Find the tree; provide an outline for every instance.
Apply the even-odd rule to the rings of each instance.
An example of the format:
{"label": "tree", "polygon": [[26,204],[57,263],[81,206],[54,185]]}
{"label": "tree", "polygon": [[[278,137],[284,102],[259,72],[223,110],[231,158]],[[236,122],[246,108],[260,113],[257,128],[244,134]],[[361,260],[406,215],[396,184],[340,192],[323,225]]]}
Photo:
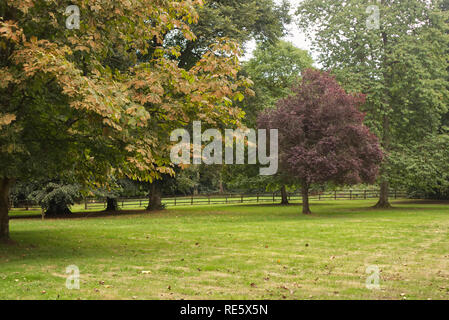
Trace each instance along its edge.
{"label": "tree", "polygon": [[[183,36],[176,33],[167,33],[164,38],[164,44],[168,46],[177,46],[181,47],[179,56],[171,55],[172,60],[179,62],[179,66],[189,71],[210,49],[210,45],[215,43],[225,36],[243,47],[248,42],[254,39],[257,43],[266,45],[273,44],[281,37],[286,34],[285,26],[291,22],[289,1],[259,0],[208,0],[204,6],[198,9],[198,23],[191,26],[191,30],[196,36],[195,40],[190,40]],[[149,195],[162,194],[162,190],[152,190],[154,186],[150,185]],[[221,176],[222,166],[212,168],[216,171],[216,176]],[[156,183],[155,188],[163,187],[164,183]],[[141,56],[142,61],[148,61],[148,56]],[[151,41],[153,48],[157,46],[156,41]],[[204,172],[200,170],[200,179]],[[183,180],[186,181],[187,176],[183,175]],[[195,183],[197,176],[190,183]],[[248,90],[248,97],[252,92]],[[231,127],[238,127],[233,123]]]}
{"label": "tree", "polygon": [[242,46],[249,41],[254,39],[259,43],[274,43],[286,33],[285,26],[290,23],[291,19],[289,12],[290,8],[288,1],[284,0],[279,4],[272,0],[209,0],[198,11],[199,16],[198,23],[192,26],[192,30],[196,37],[196,41],[186,41],[186,38],[171,37],[171,42],[181,46],[181,53],[179,57],[180,66],[186,69],[190,69],[201,57],[216,40],[223,37],[227,37],[237,42]]}
{"label": "tree", "polygon": [[444,19],[437,7],[438,3],[425,0],[383,0],[369,4],[363,0],[345,0],[344,4],[331,1],[317,0],[305,0],[300,5],[297,11],[299,26],[313,34],[314,47],[321,52],[320,63],[327,69],[332,69],[338,80],[348,91],[365,93],[367,98],[362,110],[367,112],[366,123],[381,139],[386,156],[382,167],[380,180],[381,192],[377,207],[389,207],[389,189],[394,171],[392,165],[402,161],[391,157],[405,154],[396,151],[418,144],[429,136],[434,135],[440,123],[442,114],[446,113],[449,97],[447,89],[447,49],[448,45]]}
{"label": "tree", "polygon": [[245,124],[250,126],[255,125],[258,113],[263,110],[274,107],[279,99],[287,97],[291,92],[291,87],[300,80],[301,75],[304,70],[311,68],[313,64],[313,60],[307,51],[295,47],[292,43],[281,40],[269,45],[260,44],[253,53],[253,57],[247,62],[243,64],[242,73],[253,81],[254,84],[252,88],[255,92],[255,96],[249,96],[241,104],[242,108],[246,113]]}
{"label": "tree", "polygon": [[301,184],[303,203],[303,214],[310,214],[309,199],[309,189],[314,184],[320,184],[331,182],[337,185],[364,183],[371,183],[375,181],[382,158],[382,152],[376,136],[363,124],[364,116],[357,108],[364,102],[364,96],[348,94],[329,73],[309,69],[303,76],[301,84],[293,90],[294,95],[281,100],[278,104],[276,109],[267,111],[260,116],[258,120],[261,128],[274,129],[279,129],[280,170],[297,180]]}
{"label": "tree", "polygon": [[[307,51],[298,48],[288,42],[281,40],[269,45],[263,44],[259,44],[252,57],[249,61],[243,64],[242,73],[253,81],[253,88],[255,95],[246,97],[240,104],[246,115],[244,122],[248,127],[252,127],[256,125],[258,115],[261,111],[275,107],[277,101],[291,94],[291,88],[295,83],[299,82],[302,72],[308,68],[312,68],[313,60]],[[257,166],[246,165],[242,168],[231,168],[232,174],[229,175],[231,179],[230,184],[237,185],[241,188],[254,188],[258,185],[258,189],[273,191],[281,190],[281,204],[286,205],[288,204],[287,186],[293,185],[288,176],[284,175],[280,173],[274,176],[266,177],[259,177]]]}
{"label": "tree", "polygon": [[[51,177],[70,169],[79,183],[94,186],[105,186],[110,175],[150,181],[173,172],[167,150],[169,146],[162,137],[167,137],[172,128],[178,128],[199,117],[208,122],[237,122],[242,115],[240,110],[232,105],[232,99],[242,94],[237,90],[247,82],[237,80],[239,47],[225,39],[214,42],[189,71],[182,69],[170,57],[180,55],[179,48],[163,44],[164,36],[171,32],[183,36],[188,40],[195,40],[189,24],[197,21],[196,7],[201,4],[200,0],[170,2],[145,0],[128,2],[116,0],[104,2],[101,6],[95,0],[77,1],[81,15],[80,29],[67,30],[64,12],[70,1],[26,1],[8,0],[0,2],[0,106],[0,240],[9,239],[8,210],[8,196],[11,184],[17,179],[26,180],[30,178]],[[138,55],[151,53],[148,62],[139,62]],[[150,47],[150,42],[158,44],[156,48]]]}

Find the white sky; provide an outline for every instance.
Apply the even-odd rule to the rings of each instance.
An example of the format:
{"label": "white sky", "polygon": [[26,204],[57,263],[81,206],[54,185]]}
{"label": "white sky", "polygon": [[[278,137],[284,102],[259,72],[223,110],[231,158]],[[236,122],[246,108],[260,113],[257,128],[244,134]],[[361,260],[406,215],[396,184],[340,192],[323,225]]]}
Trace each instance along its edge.
{"label": "white sky", "polygon": [[[289,34],[288,36],[284,37],[284,40],[292,42],[296,47],[306,50],[313,56],[316,62],[315,56],[311,50],[311,45],[310,41],[306,38],[305,34],[298,28],[294,21],[295,17],[293,15],[293,20],[292,24],[288,26]],[[255,48],[255,42],[253,41],[247,44],[246,47],[247,54],[243,58],[244,62],[252,57],[252,52]],[[299,4],[303,0],[289,0],[291,5],[292,15],[294,14]],[[276,2],[281,2],[278,0],[276,0]]]}

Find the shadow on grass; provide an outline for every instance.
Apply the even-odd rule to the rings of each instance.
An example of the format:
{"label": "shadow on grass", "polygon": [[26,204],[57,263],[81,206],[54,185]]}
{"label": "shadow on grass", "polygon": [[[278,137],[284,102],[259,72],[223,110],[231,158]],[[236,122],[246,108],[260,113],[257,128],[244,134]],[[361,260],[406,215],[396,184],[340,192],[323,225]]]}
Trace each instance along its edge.
{"label": "shadow on grass", "polygon": [[[150,214],[148,215],[159,213],[164,211],[158,211],[136,210],[125,210],[121,211],[113,211],[105,212],[107,211],[91,212],[74,212],[70,214],[63,215],[49,216],[45,216],[45,220],[63,220],[76,219],[97,218],[114,217],[135,215]],[[10,220],[20,220],[24,219],[37,220],[42,220],[42,216],[37,214],[29,215],[20,215],[10,216]]]}

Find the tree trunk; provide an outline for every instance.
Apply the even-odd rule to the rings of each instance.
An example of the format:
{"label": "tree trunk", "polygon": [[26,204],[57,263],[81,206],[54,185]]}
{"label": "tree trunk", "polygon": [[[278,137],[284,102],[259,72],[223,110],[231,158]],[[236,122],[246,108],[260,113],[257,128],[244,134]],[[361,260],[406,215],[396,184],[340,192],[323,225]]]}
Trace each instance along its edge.
{"label": "tree trunk", "polygon": [[223,182],[221,178],[220,177],[219,186],[219,192],[221,195],[224,194],[225,191],[224,190]]}
{"label": "tree trunk", "polygon": [[288,195],[286,188],[286,187],[284,184],[281,188],[281,196],[282,198],[281,205],[287,205],[289,204]]}
{"label": "tree trunk", "polygon": [[[391,127],[389,115],[390,107],[390,102],[388,89],[383,92],[381,99],[384,106],[386,106],[383,111],[382,128],[383,126],[382,139],[382,144],[384,151],[388,153],[391,147]],[[389,183],[384,168],[386,167],[386,163],[384,163],[389,160],[384,160],[383,167],[381,171],[382,178],[381,179],[381,187],[379,200],[375,207],[376,208],[389,208],[392,206],[389,202]],[[388,67],[389,62],[387,57],[384,53],[383,62],[383,72],[385,87],[388,88],[391,86],[391,76],[387,73]],[[387,52],[388,46],[388,37],[386,32],[382,30],[382,38],[383,48],[384,52]],[[380,4],[385,5],[385,0],[382,0]]]}
{"label": "tree trunk", "polygon": [[0,181],[0,241],[9,241],[9,194],[11,185],[13,181],[7,178],[2,178]]}
{"label": "tree trunk", "polygon": [[380,197],[378,202],[375,206],[375,208],[390,208],[392,207],[389,201],[389,185],[388,181],[384,180],[381,182]]}
{"label": "tree trunk", "polygon": [[107,209],[106,207],[105,211],[110,212],[114,212],[119,210],[118,206],[118,202],[116,198],[109,198],[108,196],[107,201]]}
{"label": "tree trunk", "polygon": [[310,209],[309,200],[309,189],[308,185],[304,185],[302,188],[302,196],[303,214],[307,215],[312,213]]}
{"label": "tree trunk", "polygon": [[151,186],[149,196],[149,204],[147,208],[148,211],[154,211],[163,209],[162,201],[161,196],[162,194],[159,188],[156,183],[152,183]]}

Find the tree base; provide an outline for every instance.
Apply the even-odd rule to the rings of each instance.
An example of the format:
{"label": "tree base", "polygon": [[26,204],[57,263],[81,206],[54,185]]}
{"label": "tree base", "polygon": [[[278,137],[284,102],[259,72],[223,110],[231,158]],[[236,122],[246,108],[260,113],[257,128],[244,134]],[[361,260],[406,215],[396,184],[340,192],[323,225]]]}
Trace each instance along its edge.
{"label": "tree base", "polygon": [[108,212],[115,212],[119,210],[118,203],[117,199],[111,198],[107,198],[107,206],[105,210],[103,211]]}
{"label": "tree base", "polygon": [[372,208],[379,209],[388,209],[392,208],[392,206],[388,201],[384,202],[386,201],[380,201]]}
{"label": "tree base", "polygon": [[148,211],[158,211],[163,210],[165,209],[165,205],[161,204],[157,205],[150,205],[145,209]]}
{"label": "tree base", "polygon": [[71,210],[66,206],[64,207],[57,206],[59,207],[52,207],[48,209],[45,213],[45,216],[63,216],[72,214]]}
{"label": "tree base", "polygon": [[305,215],[310,215],[313,213],[309,210],[303,210],[303,212],[301,212]]}

